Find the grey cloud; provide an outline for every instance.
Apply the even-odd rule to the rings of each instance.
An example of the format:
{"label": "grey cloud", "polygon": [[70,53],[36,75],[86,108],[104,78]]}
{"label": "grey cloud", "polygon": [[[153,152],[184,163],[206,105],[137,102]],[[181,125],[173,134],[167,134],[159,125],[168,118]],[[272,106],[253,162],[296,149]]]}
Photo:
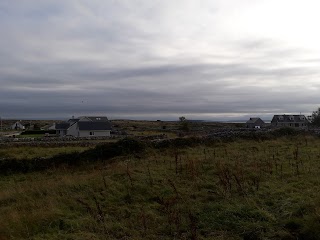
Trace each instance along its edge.
{"label": "grey cloud", "polygon": [[[175,117],[180,114],[188,114],[199,119],[212,117],[216,114],[246,116],[250,113],[259,114],[266,114],[312,110],[310,106],[319,104],[316,89],[320,89],[320,84],[305,84],[320,76],[317,59],[302,57],[302,50],[289,48],[272,39],[254,38],[241,41],[231,41],[229,51],[216,53],[214,52],[190,54],[187,49],[162,55],[163,49],[178,49],[180,44],[170,44],[176,39],[183,38],[196,41],[206,41],[197,37],[197,28],[204,24],[198,15],[194,20],[196,25],[192,25],[191,18],[171,8],[169,1],[140,1],[138,6],[136,2],[120,1],[89,1],[43,1],[32,0],[15,3],[4,1],[0,3],[0,27],[7,31],[0,40],[0,115],[8,117],[59,117],[97,113],[104,113],[111,117],[116,116],[151,118],[162,116]],[[296,63],[300,61],[317,63],[313,66],[282,64],[287,62]],[[186,29],[187,25],[181,24],[185,19],[194,31]],[[172,4],[182,6],[183,0]],[[189,13],[193,5],[189,0]],[[170,22],[177,15],[178,21]],[[200,36],[206,37],[200,28]],[[217,10],[213,5],[212,15]],[[205,5],[212,5],[208,0]]]}

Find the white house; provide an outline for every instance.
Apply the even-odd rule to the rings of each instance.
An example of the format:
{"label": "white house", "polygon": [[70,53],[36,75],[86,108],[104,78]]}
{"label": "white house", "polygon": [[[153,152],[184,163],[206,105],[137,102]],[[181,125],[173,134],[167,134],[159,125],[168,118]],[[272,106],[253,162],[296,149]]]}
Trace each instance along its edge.
{"label": "white house", "polygon": [[93,137],[110,136],[111,128],[111,124],[107,117],[101,116],[81,116],[83,117],[69,119],[67,122],[59,123],[56,124],[55,127],[57,135],[63,136],[86,137]]}
{"label": "white house", "polygon": [[11,129],[16,130],[25,130],[25,126],[19,121],[15,122],[12,126],[11,124]]}
{"label": "white house", "polygon": [[285,127],[302,128],[307,128],[307,127],[309,123],[308,119],[303,115],[288,115],[282,114],[284,115],[274,115],[273,120],[272,118],[271,125],[274,127]]}

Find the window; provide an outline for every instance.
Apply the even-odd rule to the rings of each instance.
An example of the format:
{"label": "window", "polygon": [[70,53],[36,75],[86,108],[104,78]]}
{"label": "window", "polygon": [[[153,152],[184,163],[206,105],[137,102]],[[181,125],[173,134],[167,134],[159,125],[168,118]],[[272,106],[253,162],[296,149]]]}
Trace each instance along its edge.
{"label": "window", "polygon": [[92,136],[94,135],[94,132],[91,132],[89,133],[91,137]]}

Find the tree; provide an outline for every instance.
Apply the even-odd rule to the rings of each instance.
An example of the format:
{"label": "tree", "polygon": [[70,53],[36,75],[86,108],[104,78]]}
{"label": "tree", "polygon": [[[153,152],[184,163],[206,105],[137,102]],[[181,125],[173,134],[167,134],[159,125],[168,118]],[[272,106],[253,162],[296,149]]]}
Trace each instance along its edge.
{"label": "tree", "polygon": [[186,121],[186,118],[184,116],[180,116],[182,117],[179,117],[179,121],[182,122]]}
{"label": "tree", "polygon": [[316,126],[320,126],[320,106],[317,111],[313,111],[312,115],[308,117],[312,125]]}
{"label": "tree", "polygon": [[179,117],[180,130],[187,131],[191,130],[190,129],[188,120],[183,116]]}
{"label": "tree", "polygon": [[34,130],[40,130],[40,125],[36,123],[35,123],[33,127]]}

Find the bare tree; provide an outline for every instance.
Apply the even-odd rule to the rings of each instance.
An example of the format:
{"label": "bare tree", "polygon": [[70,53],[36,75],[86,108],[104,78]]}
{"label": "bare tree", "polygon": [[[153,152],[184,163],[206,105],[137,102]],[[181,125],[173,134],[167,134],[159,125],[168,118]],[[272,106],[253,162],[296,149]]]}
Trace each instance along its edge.
{"label": "bare tree", "polygon": [[189,123],[187,119],[183,116],[179,117],[180,126],[180,130],[187,131],[191,130],[190,129]]}

